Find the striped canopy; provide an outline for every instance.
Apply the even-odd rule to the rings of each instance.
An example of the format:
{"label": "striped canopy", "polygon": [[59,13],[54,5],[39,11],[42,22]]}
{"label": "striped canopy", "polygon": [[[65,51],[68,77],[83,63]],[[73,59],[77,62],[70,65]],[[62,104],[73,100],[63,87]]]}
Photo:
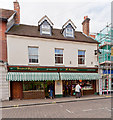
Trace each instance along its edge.
{"label": "striped canopy", "polygon": [[53,72],[55,73],[51,72],[52,73],[44,72],[37,72],[39,73],[35,72],[9,72],[7,76],[6,80],[13,81],[36,81],[51,80],[59,80],[59,74],[56,72],[57,73]]}
{"label": "striped canopy", "polygon": [[98,80],[99,78],[99,74],[97,73],[60,73],[61,79],[62,80]]}
{"label": "striped canopy", "polygon": [[98,80],[99,78],[99,74],[97,73],[64,73],[50,72],[52,73],[48,72],[9,72],[7,75],[7,76],[6,80],[11,81],[37,81],[52,80]]}

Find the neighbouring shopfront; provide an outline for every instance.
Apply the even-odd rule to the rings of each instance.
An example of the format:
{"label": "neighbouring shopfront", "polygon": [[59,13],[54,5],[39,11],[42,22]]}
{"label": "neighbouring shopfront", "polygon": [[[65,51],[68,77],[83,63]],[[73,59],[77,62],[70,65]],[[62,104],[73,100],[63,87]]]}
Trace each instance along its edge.
{"label": "neighbouring shopfront", "polygon": [[54,87],[54,97],[59,97],[74,96],[75,94],[75,87],[77,83],[77,81],[79,81],[82,88],[82,95],[90,95],[95,93],[99,91],[97,89],[99,77],[97,68],[73,68],[65,67],[67,68],[55,67],[35,67],[27,66],[29,67],[23,66],[8,66],[8,71],[7,80],[10,81],[10,89],[11,93],[10,97],[13,99],[29,99],[48,98],[49,96],[49,84],[50,86],[51,82]]}

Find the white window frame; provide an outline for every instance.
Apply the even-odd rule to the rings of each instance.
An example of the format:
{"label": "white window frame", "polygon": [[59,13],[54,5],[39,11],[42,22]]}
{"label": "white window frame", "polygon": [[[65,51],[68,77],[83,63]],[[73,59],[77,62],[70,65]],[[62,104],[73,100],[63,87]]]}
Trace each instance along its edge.
{"label": "white window frame", "polygon": [[42,34],[49,34],[50,36],[50,25],[48,25],[42,24],[41,26],[42,30]]}
{"label": "white window frame", "polygon": [[[64,63],[64,55],[63,54],[65,53],[63,52],[64,50],[65,49],[57,48],[55,48],[55,50],[56,51],[56,49],[58,50],[62,50],[62,54],[61,54],[63,56],[57,56],[57,57],[62,57],[63,59],[63,63],[56,63],[56,59],[55,61],[55,64],[58,65],[63,65]],[[57,54],[58,54],[60,53],[56,53],[56,52],[55,53],[55,59]]]}
{"label": "white window frame", "polygon": [[[39,54],[38,56],[39,52],[38,54],[39,48],[38,47],[32,46],[28,46],[28,63],[31,64],[39,64]],[[29,52],[29,48],[37,48],[37,54],[35,55],[30,55]],[[37,56],[38,60],[37,58],[38,62],[30,62],[30,56]]]}
{"label": "white window frame", "polygon": [[[73,29],[71,28],[66,28],[66,36],[69,37],[73,37]],[[68,31],[68,29],[70,30],[72,31]]]}
{"label": "white window frame", "polygon": [[[79,53],[78,56],[78,65],[84,65],[82,66],[86,65],[86,50],[78,50],[78,53],[80,51],[84,51],[85,52],[85,56],[83,57],[79,57]],[[84,64],[80,64],[79,62],[79,58],[84,58]]]}

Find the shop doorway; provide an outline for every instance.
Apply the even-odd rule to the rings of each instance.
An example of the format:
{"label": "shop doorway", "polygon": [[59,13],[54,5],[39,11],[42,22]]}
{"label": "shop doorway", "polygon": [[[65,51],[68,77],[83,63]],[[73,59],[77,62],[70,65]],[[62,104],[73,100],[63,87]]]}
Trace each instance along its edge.
{"label": "shop doorway", "polygon": [[67,97],[72,95],[72,85],[71,81],[63,81],[63,97]]}
{"label": "shop doorway", "polygon": [[50,84],[52,84],[54,88],[53,93],[53,97],[55,97],[55,81],[44,81],[45,91],[45,98],[50,98],[49,95],[49,88]]}

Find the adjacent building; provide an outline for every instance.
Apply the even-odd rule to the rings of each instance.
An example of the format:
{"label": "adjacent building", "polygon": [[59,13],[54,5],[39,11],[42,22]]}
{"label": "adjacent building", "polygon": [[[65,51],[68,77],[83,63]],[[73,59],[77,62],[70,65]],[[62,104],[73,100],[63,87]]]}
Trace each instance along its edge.
{"label": "adjacent building", "polygon": [[113,71],[112,67],[113,65],[113,61],[112,56],[113,56],[111,52],[113,48],[112,49],[113,45],[113,41],[112,43],[113,39],[113,30],[111,26],[112,25],[107,25],[104,29],[99,32],[101,33],[98,33],[95,39],[99,42],[100,42],[98,51],[99,61],[99,69],[101,77],[99,85],[100,93],[100,94],[104,94],[108,93],[107,94],[111,92],[113,92]]}

